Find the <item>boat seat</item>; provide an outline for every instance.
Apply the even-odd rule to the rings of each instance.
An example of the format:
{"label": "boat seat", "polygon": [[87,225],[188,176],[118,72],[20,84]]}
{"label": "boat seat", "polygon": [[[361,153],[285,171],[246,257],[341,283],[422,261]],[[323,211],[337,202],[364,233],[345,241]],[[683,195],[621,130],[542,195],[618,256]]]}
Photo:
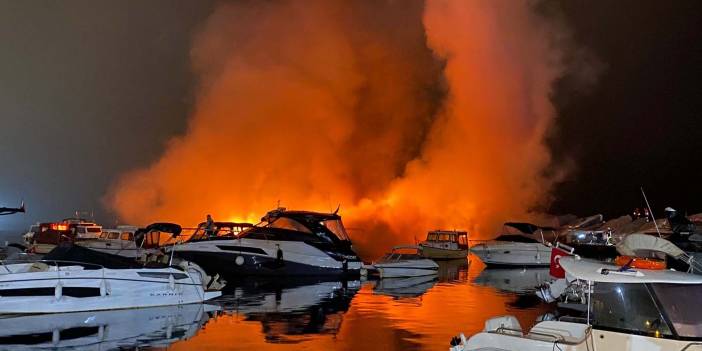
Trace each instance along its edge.
{"label": "boat seat", "polygon": [[527,336],[531,338],[540,339],[549,339],[549,335],[556,339],[560,339],[569,344],[580,344],[586,339],[590,327],[586,324],[555,321],[544,321],[537,324],[532,328]]}
{"label": "boat seat", "polygon": [[35,262],[29,267],[28,272],[41,272],[48,271],[50,266],[45,263],[41,262]]}
{"label": "boat seat", "polygon": [[520,324],[516,317],[509,315],[503,316],[496,317],[486,320],[485,324],[484,331],[489,332],[500,332],[505,334],[521,336],[523,335],[522,329]]}

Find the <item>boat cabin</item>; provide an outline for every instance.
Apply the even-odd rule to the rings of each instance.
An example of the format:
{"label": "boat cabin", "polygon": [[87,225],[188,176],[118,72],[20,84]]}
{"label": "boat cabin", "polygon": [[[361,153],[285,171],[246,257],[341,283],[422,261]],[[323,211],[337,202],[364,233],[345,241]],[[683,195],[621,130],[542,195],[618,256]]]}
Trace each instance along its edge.
{"label": "boat cabin", "polygon": [[227,222],[213,222],[212,230],[208,232],[206,222],[201,222],[188,241],[198,241],[214,239],[219,240],[229,238],[236,238],[243,232],[249,228],[253,227],[253,224],[249,223]]}
{"label": "boat cabin", "polygon": [[52,244],[56,245],[63,242],[72,242],[76,240],[87,239],[93,239],[98,237],[102,231],[102,227],[94,223],[78,218],[67,218],[59,222],[41,223],[38,226],[38,231],[34,233],[32,240],[38,244]]}
{"label": "boat cabin", "polygon": [[428,233],[426,240],[427,243],[446,244],[446,243],[453,244],[451,248],[458,249],[468,250],[468,235],[466,231],[461,231],[435,230]]}
{"label": "boat cabin", "polygon": [[268,212],[257,225],[247,229],[238,236],[242,239],[282,241],[300,241],[305,243],[325,252],[339,261],[348,260],[357,260],[357,256],[353,250],[351,241],[339,215],[335,213],[322,213],[307,211],[293,211],[280,208]]}
{"label": "boat cabin", "polygon": [[620,266],[572,257],[564,257],[559,262],[566,272],[575,278],[588,283],[582,293],[586,295],[588,303],[585,315],[580,318],[595,329],[622,333],[689,341],[702,341],[702,309],[697,301],[702,294],[702,276],[688,273],[666,270],[628,269],[623,271]]}

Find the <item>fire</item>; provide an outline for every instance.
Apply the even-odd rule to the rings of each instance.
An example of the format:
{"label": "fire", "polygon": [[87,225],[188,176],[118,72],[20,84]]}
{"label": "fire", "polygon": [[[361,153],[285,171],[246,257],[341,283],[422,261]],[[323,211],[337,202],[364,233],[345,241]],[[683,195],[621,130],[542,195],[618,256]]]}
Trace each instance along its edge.
{"label": "fire", "polygon": [[161,158],[148,167],[127,173],[112,186],[106,201],[125,222],[137,223],[166,220],[189,224],[201,222],[208,212],[216,219],[254,222],[280,202],[284,207],[332,212],[340,203],[343,217],[360,252],[375,256],[390,245],[425,237],[427,230],[442,228],[469,229],[473,238],[492,235],[503,220],[530,217],[529,209],[546,202],[554,179],[542,176],[551,159],[542,141],[554,115],[549,99],[552,82],[561,72],[559,52],[550,44],[551,27],[524,2],[501,1],[353,2],[319,0],[306,2],[249,2],[220,4],[195,38],[192,53],[193,66],[200,79],[197,104],[185,135],[172,139]]}

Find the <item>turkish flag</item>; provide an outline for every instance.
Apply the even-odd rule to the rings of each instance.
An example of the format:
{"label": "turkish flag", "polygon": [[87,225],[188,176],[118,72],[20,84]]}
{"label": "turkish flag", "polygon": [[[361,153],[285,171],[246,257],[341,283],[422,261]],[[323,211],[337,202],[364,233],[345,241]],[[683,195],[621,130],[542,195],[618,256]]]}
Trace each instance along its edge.
{"label": "turkish flag", "polygon": [[552,247],[551,257],[550,262],[550,275],[556,278],[565,278],[565,271],[561,266],[559,262],[560,258],[569,256],[573,256],[569,252],[557,247]]}

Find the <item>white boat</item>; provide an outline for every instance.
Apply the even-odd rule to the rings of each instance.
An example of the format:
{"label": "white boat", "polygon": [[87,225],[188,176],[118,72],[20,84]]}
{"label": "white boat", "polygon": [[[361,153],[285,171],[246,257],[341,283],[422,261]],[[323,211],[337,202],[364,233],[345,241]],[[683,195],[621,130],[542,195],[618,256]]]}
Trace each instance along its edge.
{"label": "white boat", "polygon": [[[478,256],[487,266],[516,267],[525,267],[550,266],[550,261],[551,248],[548,244],[551,242],[550,238],[553,234],[552,228],[538,227],[534,225],[526,223],[504,223],[505,233],[490,241],[482,242],[471,247],[471,252]],[[550,236],[547,236],[544,231],[549,232]]]}
{"label": "white boat", "polygon": [[105,253],[137,259],[148,250],[137,244],[135,237],[135,233],[138,228],[131,226],[119,226],[115,229],[102,229],[100,235],[94,238],[75,241],[75,244],[93,250]]}
{"label": "white boat", "polygon": [[293,211],[280,208],[268,212],[256,226],[249,225],[243,232],[228,235],[219,235],[220,228],[241,224],[233,223],[215,222],[210,234],[202,224],[188,240],[174,248],[176,255],[201,266],[211,274],[218,273],[226,277],[255,276],[339,276],[356,277],[360,275],[361,263],[353,248],[339,215],[335,213],[321,213],[306,211]]}
{"label": "white boat", "polygon": [[204,304],[189,304],[180,306],[166,306],[137,309],[32,315],[13,315],[0,318],[0,349],[23,350],[47,349],[52,350],[104,350],[135,349],[155,347],[164,348],[177,341],[192,338],[219,308],[219,306]]}
{"label": "white boat", "polygon": [[418,254],[418,246],[396,246],[392,248],[392,252],[386,255],[379,261],[373,265],[379,273],[381,279],[386,278],[411,277],[430,275],[437,275],[439,266],[437,263],[430,259],[425,258]]}
{"label": "white boat", "polygon": [[15,263],[0,262],[0,313],[50,313],[90,311],[187,304],[203,302],[221,295],[221,291],[205,291],[205,285],[210,281],[203,271],[195,265],[185,262],[182,267],[119,269],[109,269],[99,265],[76,262],[46,261]]}
{"label": "white boat", "polygon": [[420,253],[424,257],[437,260],[464,259],[469,255],[468,235],[466,231],[437,230],[428,232],[426,240],[418,244]]}
{"label": "white boat", "polygon": [[567,350],[571,351],[602,350],[658,351],[663,350],[699,350],[702,339],[702,313],[698,301],[702,293],[702,276],[669,270],[628,269],[602,262],[574,257],[562,257],[559,262],[569,278],[582,283],[586,297],[582,316],[554,321],[541,321],[529,330],[523,330],[514,316],[501,316],[486,321],[484,330],[468,339],[462,334],[452,340],[450,351],[483,350]]}

